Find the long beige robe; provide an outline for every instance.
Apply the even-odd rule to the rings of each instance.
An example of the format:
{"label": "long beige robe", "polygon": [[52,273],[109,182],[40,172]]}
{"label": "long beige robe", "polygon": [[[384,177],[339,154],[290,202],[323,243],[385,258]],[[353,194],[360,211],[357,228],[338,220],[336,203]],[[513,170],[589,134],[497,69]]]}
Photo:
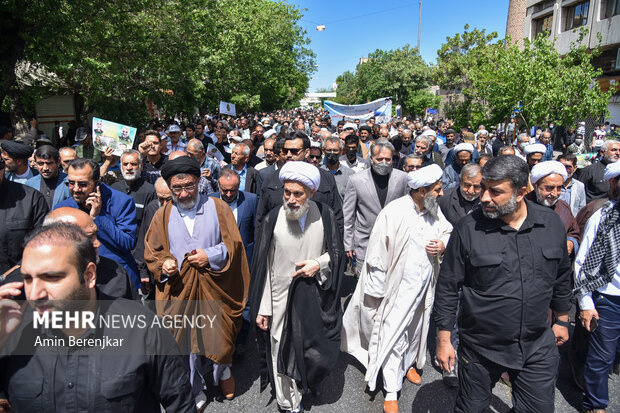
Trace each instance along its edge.
{"label": "long beige robe", "polygon": [[292,281],[291,277],[296,270],[295,264],[301,261],[314,259],[320,264],[320,272],[315,276],[322,284],[330,275],[330,258],[325,248],[323,223],[317,206],[312,200],[306,218],[304,230],[302,232],[299,221],[287,221],[283,207],[280,210],[276,223],[267,261],[268,271],[258,314],[270,317],[269,323],[271,346],[271,360],[273,367],[277,403],[282,409],[291,410],[298,408],[302,396],[294,380],[277,372],[277,360],[288,297],[289,287]]}
{"label": "long beige robe", "polygon": [[388,204],[378,216],[370,238],[366,257],[356,289],[344,314],[341,349],[357,358],[367,368],[366,379],[371,391],[375,389],[377,374],[396,345],[401,345],[404,333],[409,347],[403,350],[401,367],[405,371],[415,361],[420,368],[425,364],[426,341],[434,297],[434,293],[439,261],[426,253],[425,247],[431,239],[440,239],[446,245],[453,227],[438,210],[439,219],[435,220],[425,211],[419,212],[409,194]]}

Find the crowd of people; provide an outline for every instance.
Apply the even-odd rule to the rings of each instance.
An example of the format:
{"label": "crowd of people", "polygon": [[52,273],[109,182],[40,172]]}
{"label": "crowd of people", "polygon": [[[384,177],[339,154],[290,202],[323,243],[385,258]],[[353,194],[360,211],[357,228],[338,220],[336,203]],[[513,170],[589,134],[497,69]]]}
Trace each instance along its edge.
{"label": "crowd of people", "polygon": [[[464,128],[457,131],[450,120],[393,119],[380,125],[372,118],[333,122],[323,111],[298,110],[238,116],[153,120],[120,155],[94,148],[91,129],[72,124],[68,133],[46,137],[31,120],[29,135],[14,137],[5,127],[0,139],[0,411],[109,411],[202,411],[208,402],[204,392],[218,386],[224,399],[236,397],[233,356],[255,345],[260,359],[261,390],[269,386],[281,411],[300,412],[305,394],[316,394],[344,351],[363,365],[368,390],[383,389],[385,413],[399,412],[398,397],[405,379],[421,385],[428,352],[448,387],[458,388],[455,412],[481,412],[489,406],[491,391],[500,378],[511,385],[514,412],[552,412],[560,357],[558,347],[566,344],[575,385],[583,391],[583,410],[603,413],[609,402],[607,375],[616,366],[620,331],[620,212],[620,144],[615,125],[599,125],[587,140],[584,125],[566,129],[552,124],[521,128],[514,117],[498,130]],[[74,309],[113,315],[211,317],[211,328],[177,326],[121,330],[67,326],[34,329],[26,308],[39,312]],[[98,337],[103,334],[137,346],[113,356],[64,345],[54,351],[35,345],[29,354],[20,353],[29,342],[61,337]],[[351,277],[357,286],[343,307],[343,277]],[[576,154],[595,151],[591,165],[579,168]]]}

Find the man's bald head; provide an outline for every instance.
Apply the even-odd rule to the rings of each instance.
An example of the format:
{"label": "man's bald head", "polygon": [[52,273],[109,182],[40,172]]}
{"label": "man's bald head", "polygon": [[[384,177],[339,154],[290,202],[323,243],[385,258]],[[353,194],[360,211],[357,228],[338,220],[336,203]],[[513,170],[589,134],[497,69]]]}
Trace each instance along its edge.
{"label": "man's bald head", "polygon": [[156,180],[155,185],[154,184],[160,207],[162,206],[168,201],[172,199],[172,195],[170,190],[165,180],[161,176]]}
{"label": "man's bald head", "polygon": [[195,150],[198,150],[204,152],[204,146],[203,144],[199,139],[193,138],[194,139],[190,139],[187,144],[187,148],[191,148]]}
{"label": "man's bald head", "polygon": [[186,153],[182,151],[175,151],[169,154],[169,160],[173,160],[180,157],[184,156],[188,156],[187,153]]}
{"label": "man's bald head", "polygon": [[68,207],[61,207],[50,212],[46,217],[42,226],[46,226],[58,223],[64,223],[76,225],[90,238],[96,250],[100,245],[100,244],[97,238],[97,227],[94,221],[90,215],[80,209]]}

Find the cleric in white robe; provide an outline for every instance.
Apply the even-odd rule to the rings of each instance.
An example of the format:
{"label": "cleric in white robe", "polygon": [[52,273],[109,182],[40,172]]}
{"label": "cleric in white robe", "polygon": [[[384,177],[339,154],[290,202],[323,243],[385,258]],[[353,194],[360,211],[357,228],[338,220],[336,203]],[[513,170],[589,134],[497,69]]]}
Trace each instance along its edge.
{"label": "cleric in white robe", "polygon": [[436,198],[442,194],[442,169],[434,164],[408,174],[408,184],[411,189],[410,194],[390,202],[379,214],[370,236],[367,253],[359,281],[344,315],[341,350],[349,353],[359,360],[367,369],[365,378],[371,391],[375,389],[378,372],[382,369],[386,397],[383,410],[390,412],[398,412],[396,397],[402,386],[403,379],[414,362],[420,369],[425,363],[426,343],[440,257],[445,250],[452,228],[438,207]]}
{"label": "cleric in white robe", "polygon": [[274,209],[267,215],[256,242],[253,259],[250,292],[252,318],[256,323],[257,340],[261,359],[261,391],[269,379],[281,410],[293,412],[300,412],[302,395],[309,390],[316,390],[320,383],[335,366],[339,355],[341,323],[342,317],[339,292],[345,265],[344,249],[333,211],[326,205],[314,202],[310,198],[320,183],[320,173],[317,167],[305,162],[290,161],[281,167],[279,177],[284,186],[284,196],[283,205]]}

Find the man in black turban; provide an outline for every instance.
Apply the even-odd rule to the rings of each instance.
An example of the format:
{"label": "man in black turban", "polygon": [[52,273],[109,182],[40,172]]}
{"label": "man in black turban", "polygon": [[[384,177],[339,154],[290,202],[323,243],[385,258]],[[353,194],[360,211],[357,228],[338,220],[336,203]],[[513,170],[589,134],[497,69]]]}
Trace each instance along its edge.
{"label": "man in black turban", "polygon": [[4,141],[0,144],[2,160],[4,160],[6,170],[5,177],[7,180],[23,184],[33,176],[38,175],[37,171],[30,168],[29,165],[28,158],[33,154],[33,148],[27,145],[13,141]]}

